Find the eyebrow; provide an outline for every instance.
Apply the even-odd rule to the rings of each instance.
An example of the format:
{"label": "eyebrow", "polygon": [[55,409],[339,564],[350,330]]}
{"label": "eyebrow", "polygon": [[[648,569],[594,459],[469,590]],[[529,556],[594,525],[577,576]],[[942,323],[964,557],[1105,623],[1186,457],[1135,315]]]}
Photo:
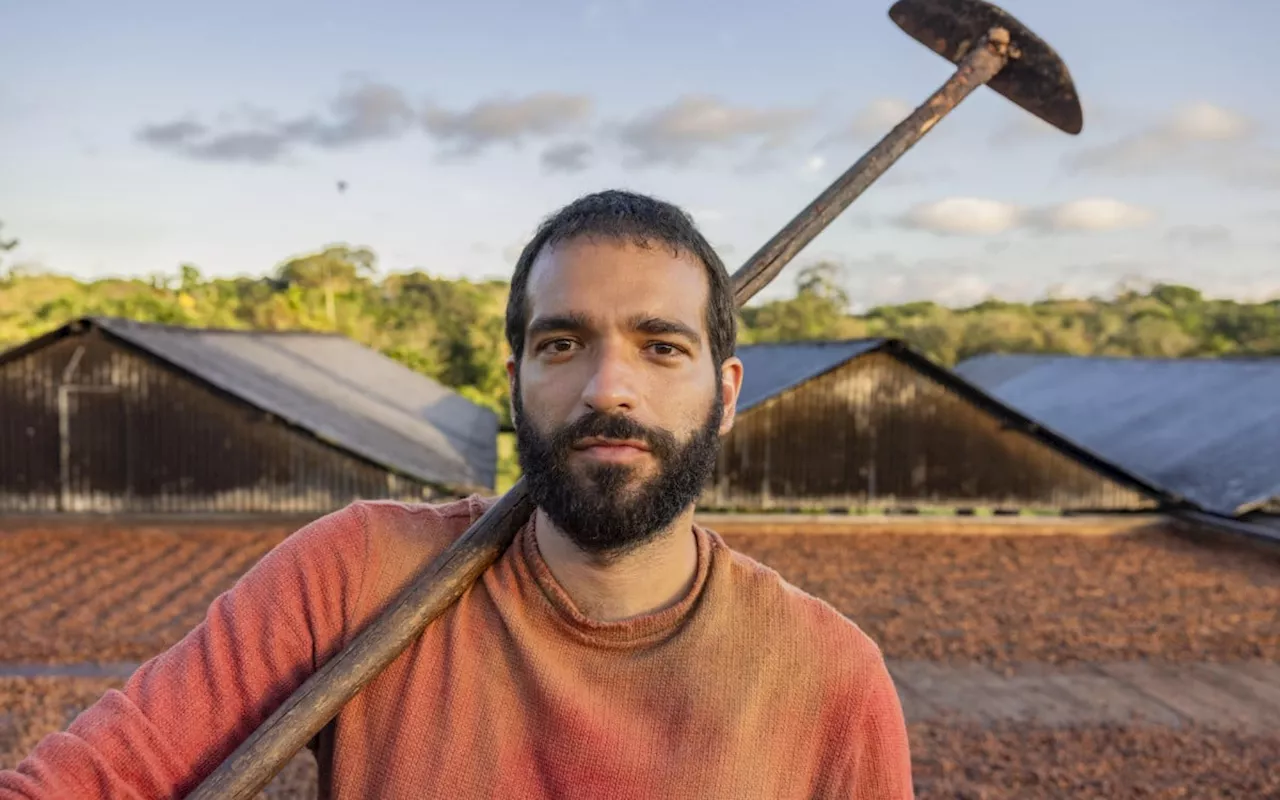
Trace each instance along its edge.
{"label": "eyebrow", "polygon": [[528,327],[527,336],[531,338],[543,334],[564,331],[579,331],[589,327],[589,320],[586,314],[579,312],[570,312],[568,313],[537,317],[531,321]]}
{"label": "eyebrow", "polygon": [[660,335],[665,334],[682,336],[696,346],[701,346],[701,338],[697,332],[687,325],[677,321],[646,315],[638,315],[627,320],[632,328],[641,332],[653,335]]}
{"label": "eyebrow", "polygon": [[[702,339],[696,331],[684,323],[647,314],[639,314],[627,319],[628,326],[636,331],[652,335],[676,335],[684,337],[696,346],[700,346]],[[530,338],[545,334],[563,331],[581,331],[591,327],[591,321],[588,315],[582,312],[569,312],[538,317],[530,322],[527,334]]]}

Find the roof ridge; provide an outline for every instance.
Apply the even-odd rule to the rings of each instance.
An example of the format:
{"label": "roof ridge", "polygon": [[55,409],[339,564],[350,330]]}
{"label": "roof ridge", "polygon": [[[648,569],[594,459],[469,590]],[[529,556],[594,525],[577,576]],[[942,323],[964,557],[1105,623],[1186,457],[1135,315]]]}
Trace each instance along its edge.
{"label": "roof ridge", "polygon": [[1103,354],[1082,354],[1047,352],[988,352],[969,357],[960,363],[972,362],[985,359],[1021,359],[1047,361],[1052,360],[1063,361],[1121,363],[1148,363],[1184,365],[1188,364],[1251,363],[1274,363],[1280,366],[1280,354],[1273,355],[1263,354],[1231,354],[1175,356],[1154,356]]}
{"label": "roof ridge", "polygon": [[857,337],[842,339],[807,339],[741,343],[736,345],[737,349],[752,347],[792,347],[833,346],[875,342],[883,343],[890,341],[895,337],[886,337],[870,336],[868,337]]}
{"label": "roof ridge", "polygon": [[351,337],[338,331],[295,329],[235,328],[216,326],[202,326],[153,321],[144,321],[123,317],[104,315],[89,315],[81,319],[108,328],[140,328],[186,334],[233,334],[267,336],[305,336],[347,338]]}

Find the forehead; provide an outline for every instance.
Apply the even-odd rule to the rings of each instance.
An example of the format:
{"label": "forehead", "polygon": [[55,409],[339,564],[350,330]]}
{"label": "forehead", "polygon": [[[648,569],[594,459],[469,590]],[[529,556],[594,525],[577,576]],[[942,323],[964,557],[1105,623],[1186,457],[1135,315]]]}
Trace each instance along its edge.
{"label": "forehead", "polygon": [[579,238],[545,249],[535,261],[530,272],[526,300],[529,320],[549,314],[580,313],[599,321],[628,319],[638,314],[649,314],[677,319],[699,330],[703,328],[704,313],[709,295],[708,278],[704,266],[692,255],[664,243],[654,243],[644,248],[632,242],[601,238]]}

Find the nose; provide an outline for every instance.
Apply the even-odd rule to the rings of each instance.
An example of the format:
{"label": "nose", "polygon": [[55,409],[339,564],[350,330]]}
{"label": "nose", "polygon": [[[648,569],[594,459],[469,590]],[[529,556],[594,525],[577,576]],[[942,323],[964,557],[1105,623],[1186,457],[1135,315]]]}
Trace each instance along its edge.
{"label": "nose", "polygon": [[617,348],[609,347],[604,349],[594,362],[592,374],[584,387],[583,396],[583,403],[596,412],[605,413],[631,412],[636,408],[638,397],[636,386],[635,367]]}

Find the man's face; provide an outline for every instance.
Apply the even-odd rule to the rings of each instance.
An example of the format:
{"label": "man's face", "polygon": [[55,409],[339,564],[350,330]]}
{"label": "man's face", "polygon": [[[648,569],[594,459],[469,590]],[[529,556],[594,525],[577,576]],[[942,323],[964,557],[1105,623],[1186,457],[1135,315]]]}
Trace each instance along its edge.
{"label": "man's face", "polygon": [[720,436],[731,427],[741,376],[741,363],[734,357],[717,369],[711,354],[705,311],[710,292],[705,268],[690,255],[675,255],[668,245],[646,249],[624,242],[576,239],[543,252],[532,268],[528,283],[526,340],[520,364],[508,363],[520,461],[533,500],[580,549],[600,555],[625,553],[663,531],[695,501],[716,461]]}

